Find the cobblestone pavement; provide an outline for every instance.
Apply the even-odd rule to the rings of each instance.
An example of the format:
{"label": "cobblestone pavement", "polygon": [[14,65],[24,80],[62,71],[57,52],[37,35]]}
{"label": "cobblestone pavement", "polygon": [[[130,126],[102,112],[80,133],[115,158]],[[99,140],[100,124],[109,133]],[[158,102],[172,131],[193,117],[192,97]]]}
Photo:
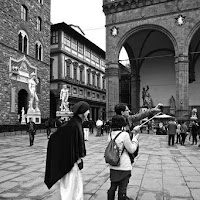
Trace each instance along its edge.
{"label": "cobblestone pavement", "polygon": [[[140,139],[140,151],[133,168],[128,189],[128,196],[138,200],[200,200],[200,149],[197,145],[193,145],[187,140],[185,146],[178,145],[172,146],[167,146],[167,136],[158,136],[150,134],[141,134]],[[45,133],[36,134],[35,143],[31,148],[29,145],[28,135],[21,135],[0,137],[0,200],[50,200],[60,200],[59,189],[59,182],[53,186],[49,191],[44,183],[45,160],[46,156],[47,139]],[[87,155],[84,159],[84,168],[82,171],[84,182],[84,200],[106,200],[106,194],[110,184],[109,177],[109,167],[105,164],[103,155],[107,140],[107,136],[99,137],[95,137],[92,135],[86,143],[87,151]]]}

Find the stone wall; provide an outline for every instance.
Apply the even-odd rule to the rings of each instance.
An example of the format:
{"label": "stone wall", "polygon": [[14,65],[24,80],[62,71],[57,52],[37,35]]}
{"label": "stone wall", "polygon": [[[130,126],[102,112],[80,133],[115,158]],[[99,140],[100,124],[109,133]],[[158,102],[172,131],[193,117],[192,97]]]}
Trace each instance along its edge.
{"label": "stone wall", "polygon": [[[18,92],[22,89],[28,90],[27,84],[17,81],[10,79],[9,72],[10,58],[17,60],[21,59],[25,56],[26,60],[33,66],[37,68],[37,75],[41,81],[40,93],[38,94],[39,100],[39,107],[41,111],[41,117],[44,118],[49,117],[50,110],[50,93],[49,89],[50,85],[49,79],[50,81],[50,0],[45,0],[42,6],[38,1],[34,0],[25,1],[25,0],[12,1],[8,0],[5,0],[0,2],[0,46],[0,109],[1,107],[0,116],[0,124],[18,124]],[[29,49],[28,56],[18,51],[18,31],[23,30],[27,33],[29,41]],[[43,47],[43,62],[35,59],[35,41],[40,41]],[[21,18],[21,5],[25,5],[28,9],[28,20],[24,22]],[[11,113],[11,88],[15,88],[15,111]],[[38,16],[42,19],[42,31],[38,31],[36,28],[36,20]]]}

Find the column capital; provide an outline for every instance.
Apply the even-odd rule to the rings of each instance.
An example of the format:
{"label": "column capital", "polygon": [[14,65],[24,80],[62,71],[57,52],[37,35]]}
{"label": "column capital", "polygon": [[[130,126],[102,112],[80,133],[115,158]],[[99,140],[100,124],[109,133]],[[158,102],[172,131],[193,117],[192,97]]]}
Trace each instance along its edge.
{"label": "column capital", "polygon": [[120,74],[119,69],[120,68],[113,67],[109,67],[111,66],[107,67],[105,70],[105,73],[106,77],[119,76],[119,72]]}
{"label": "column capital", "polygon": [[189,63],[189,59],[188,55],[180,54],[177,56],[175,56],[175,64],[182,62],[187,63]]}

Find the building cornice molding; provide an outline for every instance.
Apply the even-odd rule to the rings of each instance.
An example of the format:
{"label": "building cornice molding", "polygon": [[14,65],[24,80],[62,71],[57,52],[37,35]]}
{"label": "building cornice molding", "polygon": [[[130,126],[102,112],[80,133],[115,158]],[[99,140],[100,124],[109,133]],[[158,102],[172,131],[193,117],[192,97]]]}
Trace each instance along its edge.
{"label": "building cornice molding", "polygon": [[158,4],[170,2],[176,0],[161,0],[163,1],[157,0],[142,0],[137,1],[129,0],[110,0],[110,2],[104,3],[103,7],[103,11],[105,15],[106,15],[119,12],[130,10],[137,9],[143,7],[150,6]]}

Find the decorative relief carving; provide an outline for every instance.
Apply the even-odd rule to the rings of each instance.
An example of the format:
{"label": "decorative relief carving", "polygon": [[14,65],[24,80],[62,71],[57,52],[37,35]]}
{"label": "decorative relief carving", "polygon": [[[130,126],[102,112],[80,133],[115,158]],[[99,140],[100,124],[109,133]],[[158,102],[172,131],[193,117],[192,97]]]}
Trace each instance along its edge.
{"label": "decorative relief carving", "polygon": [[104,15],[110,14],[127,10],[136,9],[142,7],[149,6],[162,3],[173,1],[176,1],[174,0],[164,0],[160,1],[156,0],[143,0],[139,1],[129,0],[114,0],[106,1],[104,0],[103,11],[106,14]]}

